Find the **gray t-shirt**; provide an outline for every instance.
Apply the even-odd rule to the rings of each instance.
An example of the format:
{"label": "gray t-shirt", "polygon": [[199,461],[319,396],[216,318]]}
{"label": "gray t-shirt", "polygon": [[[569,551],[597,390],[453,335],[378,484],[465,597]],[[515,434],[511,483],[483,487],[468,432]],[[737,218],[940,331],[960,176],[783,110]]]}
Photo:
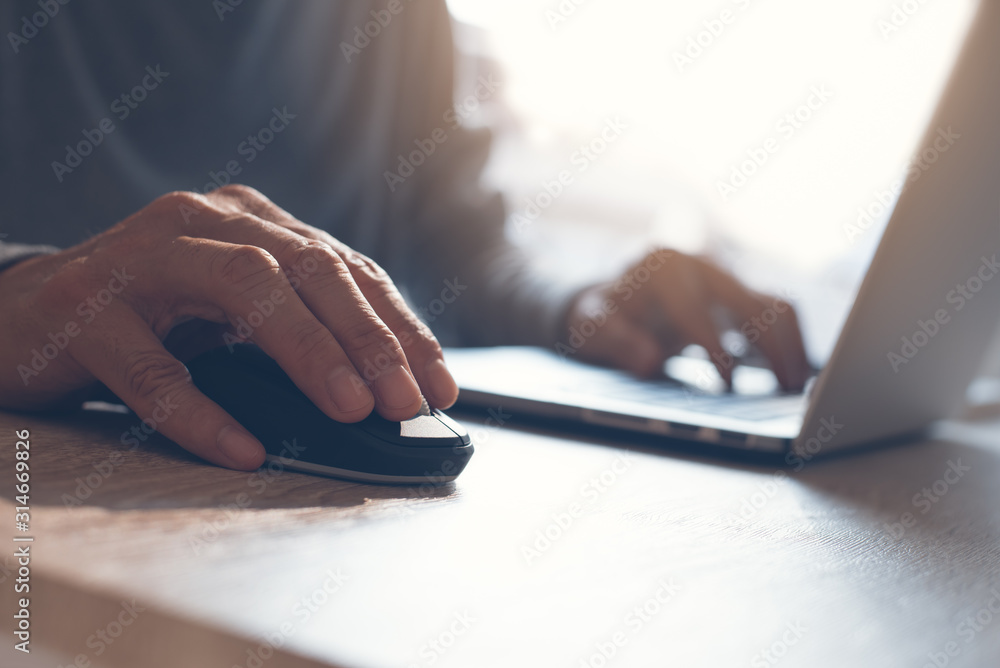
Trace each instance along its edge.
{"label": "gray t-shirt", "polygon": [[[41,249],[29,245],[71,246],[127,217],[160,195],[175,190],[199,190],[229,181],[252,185],[304,222],[323,229],[382,264],[446,343],[552,343],[573,287],[540,280],[522,253],[504,240],[502,198],[479,187],[480,174],[488,153],[489,134],[461,128],[453,109],[453,47],[445,0],[271,0],[265,4],[231,0],[132,0],[38,0],[4,3],[0,9],[0,232],[0,267]],[[436,303],[442,293],[459,295],[450,305]]]}

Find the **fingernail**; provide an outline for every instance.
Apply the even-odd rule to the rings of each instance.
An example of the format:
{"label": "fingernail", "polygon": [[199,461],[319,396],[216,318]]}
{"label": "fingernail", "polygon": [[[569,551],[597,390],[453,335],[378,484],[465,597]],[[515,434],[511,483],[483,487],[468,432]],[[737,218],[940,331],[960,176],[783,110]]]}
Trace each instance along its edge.
{"label": "fingernail", "polygon": [[352,413],[368,407],[373,402],[373,398],[365,383],[356,372],[346,367],[339,367],[329,377],[327,383],[327,389],[331,400],[339,411],[343,413]]}
{"label": "fingernail", "polygon": [[447,408],[452,404],[458,391],[458,385],[442,359],[435,359],[426,365],[425,372],[430,392],[436,406],[442,408]]}
{"label": "fingernail", "polygon": [[421,396],[419,388],[409,372],[399,364],[384,371],[377,379],[377,386],[380,399],[385,407],[391,409],[400,409],[408,407],[416,403]]}
{"label": "fingernail", "polygon": [[219,431],[217,438],[217,445],[220,450],[234,465],[245,469],[258,467],[265,454],[263,446],[254,438],[240,429],[232,425],[227,425]]}

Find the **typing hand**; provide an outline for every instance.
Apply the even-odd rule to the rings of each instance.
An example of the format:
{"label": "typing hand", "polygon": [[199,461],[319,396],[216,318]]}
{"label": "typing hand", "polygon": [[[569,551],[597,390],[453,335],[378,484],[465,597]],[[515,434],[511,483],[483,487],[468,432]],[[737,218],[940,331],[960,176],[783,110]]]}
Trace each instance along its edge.
{"label": "typing hand", "polygon": [[568,342],[582,359],[627,370],[644,377],[659,373],[666,359],[690,344],[697,344],[706,349],[723,379],[731,385],[734,360],[722,347],[718,328],[712,316],[712,308],[723,307],[738,324],[738,328],[767,358],[781,386],[787,390],[801,390],[811,374],[795,312],[787,302],[751,291],[730,275],[703,259],[668,250],[657,250],[649,254],[614,282],[593,287],[581,293],[572,304],[567,322]]}

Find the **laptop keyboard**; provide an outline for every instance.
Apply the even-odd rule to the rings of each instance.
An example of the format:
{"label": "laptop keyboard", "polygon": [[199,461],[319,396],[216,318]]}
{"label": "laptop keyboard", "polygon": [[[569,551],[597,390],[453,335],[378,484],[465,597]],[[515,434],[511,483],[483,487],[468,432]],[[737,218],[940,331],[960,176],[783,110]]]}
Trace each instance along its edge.
{"label": "laptop keyboard", "polygon": [[565,384],[560,389],[566,392],[595,395],[660,407],[667,406],[749,420],[769,420],[797,415],[803,411],[806,399],[804,394],[786,395],[767,394],[763,395],[749,395],[730,393],[710,393],[670,380],[655,381],[643,380],[608,374],[598,382]]}
{"label": "laptop keyboard", "polygon": [[761,421],[801,416],[807,405],[806,394],[781,394],[773,374],[765,369],[741,365],[734,368],[734,391],[728,392],[709,361],[675,356],[665,366],[668,377],[657,380],[638,379],[623,372],[580,364],[543,351],[531,349],[500,348],[485,356],[473,352],[449,351],[449,364],[455,364],[463,388],[503,396],[526,397],[569,405],[598,406],[602,401],[611,400],[619,404],[617,413],[628,414],[627,403],[658,408],[671,408],[744,420]]}
{"label": "laptop keyboard", "polygon": [[800,415],[804,412],[806,405],[806,396],[802,394],[764,398],[745,397],[736,395],[728,399],[706,407],[710,412],[736,418],[750,420],[772,420]]}

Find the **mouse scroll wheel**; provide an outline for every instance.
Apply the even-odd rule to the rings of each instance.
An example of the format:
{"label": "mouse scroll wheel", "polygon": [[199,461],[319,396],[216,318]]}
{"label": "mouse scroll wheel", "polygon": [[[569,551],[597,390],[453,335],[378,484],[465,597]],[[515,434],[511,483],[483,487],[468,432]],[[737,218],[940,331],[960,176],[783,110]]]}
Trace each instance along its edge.
{"label": "mouse scroll wheel", "polygon": [[422,397],[422,404],[417,416],[431,416],[431,410],[428,403],[426,399]]}

